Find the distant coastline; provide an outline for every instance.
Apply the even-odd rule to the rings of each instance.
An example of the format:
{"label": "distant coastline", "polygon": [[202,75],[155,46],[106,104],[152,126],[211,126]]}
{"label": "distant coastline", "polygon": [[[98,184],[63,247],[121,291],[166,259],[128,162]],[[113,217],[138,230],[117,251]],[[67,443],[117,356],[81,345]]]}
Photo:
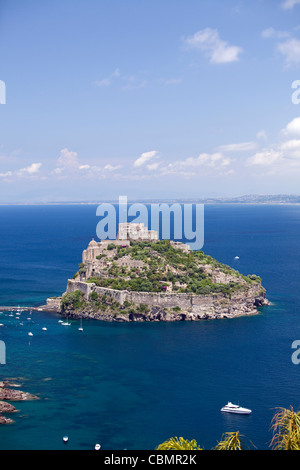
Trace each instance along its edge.
{"label": "distant coastline", "polygon": [[[166,203],[170,204],[179,203],[218,204],[240,204],[255,205],[259,204],[264,205],[300,205],[300,195],[287,195],[283,194],[271,195],[250,195],[226,197],[187,198],[175,198],[166,199],[162,198],[158,199],[128,199],[128,204],[138,202],[147,204],[154,203]],[[118,204],[118,200],[114,199],[105,199],[107,200],[95,201],[58,201],[36,202],[24,202],[0,203],[0,206],[33,206],[56,205],[98,205],[104,203]]]}

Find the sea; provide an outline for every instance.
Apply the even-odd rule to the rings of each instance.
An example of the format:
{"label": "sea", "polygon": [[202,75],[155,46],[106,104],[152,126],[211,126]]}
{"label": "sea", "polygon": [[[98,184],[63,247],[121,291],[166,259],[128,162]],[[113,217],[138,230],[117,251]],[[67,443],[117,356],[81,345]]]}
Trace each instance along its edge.
{"label": "sea", "polygon": [[[80,320],[71,320],[71,326],[61,326],[59,314],[34,310],[20,313],[0,310],[0,339],[6,346],[6,364],[0,364],[0,380],[8,380],[28,392],[38,396],[39,400],[13,403],[19,411],[10,416],[15,423],[0,426],[0,450],[92,450],[97,442],[103,450],[151,450],[167,439],[174,436],[195,439],[203,449],[212,449],[226,432],[239,431],[244,438],[246,447],[259,450],[270,449],[272,419],[278,407],[300,409],[300,366],[292,360],[294,341],[300,340],[300,205],[285,205],[207,204],[204,209],[204,252],[245,274],[259,274],[271,305],[260,308],[258,315],[231,319],[168,323],[112,323],[90,320],[82,321],[83,331],[79,331]],[[82,253],[92,238],[97,240],[96,229],[97,224],[96,205],[75,205],[0,206],[0,306],[36,307],[45,303],[47,297],[60,295],[65,291],[67,282],[78,269]],[[219,411],[229,401],[251,409],[252,415],[232,415]],[[63,443],[64,435],[68,436],[68,444]]]}

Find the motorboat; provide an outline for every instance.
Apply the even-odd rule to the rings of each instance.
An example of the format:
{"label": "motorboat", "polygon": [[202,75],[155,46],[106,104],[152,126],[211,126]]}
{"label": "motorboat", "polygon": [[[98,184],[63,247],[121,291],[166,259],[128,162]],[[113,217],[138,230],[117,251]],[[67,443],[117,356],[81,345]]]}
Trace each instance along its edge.
{"label": "motorboat", "polygon": [[221,408],[222,413],[223,412],[226,412],[238,414],[248,414],[252,413],[252,410],[248,409],[232,403],[230,402],[228,402],[225,406]]}

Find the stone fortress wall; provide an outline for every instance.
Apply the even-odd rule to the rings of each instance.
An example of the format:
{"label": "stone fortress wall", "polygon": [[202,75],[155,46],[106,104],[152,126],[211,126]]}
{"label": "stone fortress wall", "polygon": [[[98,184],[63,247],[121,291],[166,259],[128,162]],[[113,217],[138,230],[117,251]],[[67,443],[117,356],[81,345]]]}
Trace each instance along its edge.
{"label": "stone fortress wall", "polygon": [[253,299],[259,296],[259,290],[257,286],[250,287],[245,298],[245,292],[241,293],[237,293],[230,299],[225,298],[222,294],[205,295],[201,295],[182,293],[155,293],[128,291],[122,291],[104,287],[99,287],[94,284],[76,280],[68,280],[67,290],[66,293],[70,293],[79,290],[84,293],[86,299],[88,299],[91,293],[96,292],[99,296],[106,295],[111,296],[115,301],[123,305],[125,301],[135,304],[145,304],[151,307],[158,307],[171,309],[178,306],[184,312],[188,312],[205,317],[214,317],[217,312],[230,316],[244,314],[252,314],[257,313],[253,303]]}
{"label": "stone fortress wall", "polygon": [[[106,275],[102,270],[106,265],[106,259],[115,257],[115,250],[108,250],[108,245],[112,244],[126,247],[130,245],[130,238],[137,240],[158,240],[158,232],[149,231],[141,224],[120,224],[117,240],[104,240],[97,243],[94,239],[90,242],[87,249],[83,251],[82,260],[84,267],[83,273],[73,280],[68,280],[66,294],[80,290],[88,301],[91,292],[95,292],[101,296],[108,295],[121,305],[126,301],[138,305],[142,304],[163,309],[170,309],[178,307],[184,312],[189,312],[190,315],[197,315],[201,318],[214,318],[219,315],[233,316],[257,313],[256,308],[256,299],[261,298],[260,285],[250,285],[246,291],[234,293],[230,299],[221,294],[199,295],[186,293],[170,292],[155,293],[120,290],[97,286],[93,283],[85,281],[90,277]],[[129,267],[140,268],[144,263],[139,260],[133,260],[125,256],[115,263]],[[189,251],[189,247],[183,243],[170,241],[173,246],[184,251]],[[60,299],[48,299],[47,304],[53,308],[58,307]],[[105,249],[105,257],[100,258]]]}

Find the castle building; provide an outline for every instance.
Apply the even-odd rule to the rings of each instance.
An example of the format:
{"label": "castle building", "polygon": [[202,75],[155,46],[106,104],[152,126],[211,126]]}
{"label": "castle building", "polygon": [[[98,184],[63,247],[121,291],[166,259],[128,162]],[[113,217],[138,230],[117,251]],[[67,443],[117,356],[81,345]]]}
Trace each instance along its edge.
{"label": "castle building", "polygon": [[[86,268],[86,273],[84,277],[92,276],[97,274],[99,275],[106,262],[101,260],[100,254],[103,254],[103,250],[107,250],[108,245],[125,246],[130,246],[130,240],[149,240],[153,241],[158,240],[158,233],[153,230],[148,230],[143,223],[121,223],[119,226],[119,231],[116,240],[103,240],[97,243],[93,238],[82,254],[82,262]],[[109,251],[105,251],[106,255],[106,258],[112,258],[114,254],[113,250]],[[132,267],[137,267],[142,263],[131,261]],[[126,262],[127,258],[122,261]],[[122,264],[121,260],[120,264]]]}
{"label": "castle building", "polygon": [[149,230],[145,227],[143,223],[119,223],[119,230],[118,234],[117,239],[122,240],[132,239],[135,240],[158,240],[158,235],[157,231],[153,230]]}

